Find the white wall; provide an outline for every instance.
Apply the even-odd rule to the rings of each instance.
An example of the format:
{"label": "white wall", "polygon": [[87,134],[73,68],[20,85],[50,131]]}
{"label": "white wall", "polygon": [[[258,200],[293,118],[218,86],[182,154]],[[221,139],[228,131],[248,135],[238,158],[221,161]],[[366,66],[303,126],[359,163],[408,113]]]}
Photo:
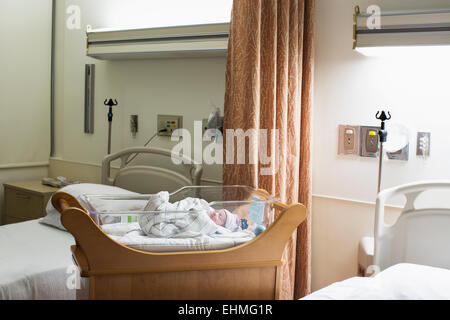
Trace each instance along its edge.
{"label": "white wall", "polygon": [[0,155],[0,165],[11,164],[19,162],[31,162],[48,161],[50,138],[50,70],[51,36],[51,0],[2,0],[0,4],[0,18],[1,46],[0,55],[1,67],[0,90],[0,108],[1,112],[0,123],[1,150]]}
{"label": "white wall", "polygon": [[[193,132],[194,120],[200,120],[207,117],[215,105],[223,110],[226,58],[194,59],[170,59],[127,61],[103,61],[90,58],[85,55],[86,39],[85,31],[88,24],[94,28],[133,25],[139,27],[161,25],[162,8],[170,9],[170,2],[152,1],[69,0],[58,2],[57,34],[56,123],[56,157],[66,160],[99,164],[106,154],[107,146],[107,108],[102,104],[107,97],[117,98],[119,105],[114,111],[112,146],[112,153],[129,146],[142,146],[156,131],[156,114],[167,114],[182,115],[184,127]],[[84,108],[84,66],[88,62],[96,65],[95,108],[94,135],[83,134]],[[81,29],[69,30],[66,26],[66,20],[69,16],[65,10],[71,5],[77,5],[81,10]],[[177,16],[184,12],[185,18],[179,23],[194,23],[186,18],[195,12],[195,6],[186,6],[186,2],[172,1],[172,13]],[[204,169],[204,178],[221,179],[221,166],[215,166]],[[129,116],[136,113],[139,117],[139,133],[133,139],[130,129]],[[171,143],[170,138],[160,137],[150,145],[170,149],[176,143]],[[200,22],[211,22],[213,18],[220,21],[225,19],[227,12],[218,8],[219,16],[204,15]],[[218,1],[225,8],[229,1]],[[168,18],[168,24],[174,24],[175,20]],[[196,0],[199,5],[205,1]]]}
{"label": "white wall", "polygon": [[[375,202],[377,182],[377,159],[337,156],[338,124],[371,125],[380,125],[374,117],[378,110],[387,109],[391,111],[393,122],[400,122],[408,126],[413,132],[409,162],[385,161],[383,176],[383,188],[423,179],[450,178],[450,170],[447,159],[450,155],[450,136],[448,130],[450,95],[448,88],[448,75],[450,71],[450,60],[446,57],[417,58],[410,55],[398,59],[386,58],[368,58],[352,50],[352,17],[354,5],[359,5],[364,12],[369,5],[376,4],[383,10],[450,8],[450,1],[372,0],[349,1],[345,0],[321,0],[316,2],[316,56],[314,109],[313,190],[315,196],[313,206],[313,289],[317,289],[332,282],[341,280],[356,274],[356,251],[360,237],[373,234],[373,207],[362,204],[357,201]],[[416,131],[431,131],[431,157],[425,161],[416,157]],[[350,203],[339,198],[351,199]],[[401,204],[396,200],[391,204]],[[338,198],[333,200],[326,197]]]}
{"label": "white wall", "polygon": [[[342,124],[369,125],[379,125],[379,121],[375,119],[376,112],[382,109],[391,111],[392,119],[387,126],[392,122],[402,122],[413,131],[409,161],[405,162],[390,160],[386,161],[383,174],[383,186],[388,187],[417,180],[431,178],[450,178],[450,171],[446,160],[450,153],[450,136],[448,132],[447,110],[450,105],[450,92],[447,79],[450,72],[450,61],[446,55],[439,58],[417,59],[413,56],[406,56],[396,59],[366,57],[353,50],[351,34],[353,4],[359,4],[362,10],[370,4],[379,4],[382,11],[388,3],[392,8],[394,3],[411,3],[403,0],[389,1],[354,1],[318,1],[316,65],[316,73],[314,151],[314,193],[373,202],[376,190],[378,159],[337,156],[337,125]],[[431,156],[426,162],[416,156],[416,131],[431,131]]]}
{"label": "white wall", "polygon": [[50,151],[50,63],[51,41],[51,0],[1,0],[0,5],[0,64],[1,68],[0,89],[0,215],[3,208],[3,187],[1,182],[40,179],[47,175],[48,158]]}

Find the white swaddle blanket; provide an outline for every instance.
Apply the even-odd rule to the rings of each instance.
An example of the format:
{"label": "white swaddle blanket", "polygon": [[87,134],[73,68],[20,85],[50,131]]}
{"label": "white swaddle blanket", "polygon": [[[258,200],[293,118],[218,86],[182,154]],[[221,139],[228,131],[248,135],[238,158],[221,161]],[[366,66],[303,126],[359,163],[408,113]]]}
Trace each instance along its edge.
{"label": "white swaddle blanket", "polygon": [[148,235],[153,235],[166,238],[171,238],[178,237],[182,238],[191,237],[196,237],[204,234],[209,235],[215,233],[219,226],[214,223],[204,211],[194,211],[192,212],[170,212],[154,213],[142,215],[139,219],[139,224],[142,230]]}
{"label": "white swaddle blanket", "polygon": [[[214,223],[209,216],[210,212],[214,211],[205,200],[196,198],[187,198],[174,203],[169,203],[169,192],[161,192],[151,197],[144,209],[146,211],[160,211],[144,214],[139,217],[139,223],[115,223],[102,225],[102,230],[118,242],[133,248],[147,251],[158,252],[204,250],[223,249],[235,246],[246,242],[254,238],[254,232],[244,231],[233,232]],[[142,202],[136,205],[142,207]]]}
{"label": "white swaddle blanket", "polygon": [[176,237],[183,238],[214,234],[220,227],[212,221],[209,216],[210,212],[214,211],[205,200],[196,198],[189,197],[174,203],[169,203],[169,193],[164,191],[159,193],[150,199],[146,209],[152,211],[159,211],[142,215],[139,219],[139,224],[144,233],[161,237],[168,238]]}

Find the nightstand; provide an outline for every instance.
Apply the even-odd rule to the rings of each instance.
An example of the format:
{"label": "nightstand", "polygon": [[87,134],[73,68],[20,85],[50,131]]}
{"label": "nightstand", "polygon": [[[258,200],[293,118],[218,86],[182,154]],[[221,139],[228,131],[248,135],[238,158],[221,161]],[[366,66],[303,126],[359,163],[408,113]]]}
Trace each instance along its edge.
{"label": "nightstand", "polygon": [[37,219],[46,215],[46,206],[53,193],[54,193],[59,189],[50,186],[42,185],[41,181],[24,181],[20,182],[10,182],[4,183],[4,210],[2,220],[2,224],[7,224],[21,222],[34,219]]}

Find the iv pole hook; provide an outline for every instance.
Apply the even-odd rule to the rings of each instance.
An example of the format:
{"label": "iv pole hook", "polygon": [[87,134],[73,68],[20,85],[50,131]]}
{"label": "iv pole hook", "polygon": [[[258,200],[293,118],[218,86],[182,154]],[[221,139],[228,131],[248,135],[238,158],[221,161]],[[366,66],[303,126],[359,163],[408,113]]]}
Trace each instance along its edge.
{"label": "iv pole hook", "polygon": [[381,111],[380,115],[380,111],[378,111],[375,117],[382,122],[381,123],[380,129],[378,133],[379,137],[379,162],[378,179],[377,194],[380,192],[381,188],[382,169],[383,159],[383,144],[387,141],[387,137],[388,133],[385,129],[385,121],[387,121],[391,119],[391,115],[389,111],[387,112],[388,116],[386,115],[385,111]]}
{"label": "iv pole hook", "polygon": [[115,98],[113,102],[113,99],[105,99],[104,104],[105,106],[109,106],[108,117],[108,124],[109,122],[108,129],[108,149],[107,151],[109,155],[111,152],[111,138],[112,124],[113,116],[112,107],[118,105],[118,103],[116,99]]}

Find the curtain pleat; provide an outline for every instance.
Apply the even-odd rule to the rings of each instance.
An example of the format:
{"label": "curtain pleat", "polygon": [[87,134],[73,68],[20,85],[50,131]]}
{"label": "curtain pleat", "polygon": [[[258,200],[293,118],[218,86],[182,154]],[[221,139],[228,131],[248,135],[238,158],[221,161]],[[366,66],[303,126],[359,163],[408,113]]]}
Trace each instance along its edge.
{"label": "curtain pleat", "polygon": [[299,180],[301,183],[299,190],[299,201],[306,206],[308,213],[306,221],[299,226],[297,233],[297,251],[298,253],[296,262],[295,297],[302,297],[310,293],[311,289],[311,218],[312,196],[311,134],[312,135],[311,125],[312,117],[313,76],[314,64],[314,21],[313,17],[315,1],[304,1],[304,10],[303,37],[302,42],[303,46],[301,63],[302,67],[301,106],[301,131],[300,144],[301,148],[300,167],[300,173]]}
{"label": "curtain pleat", "polygon": [[[289,203],[300,201],[310,210],[311,204],[310,136],[313,53],[313,27],[312,16],[314,0],[235,0],[233,5],[226,76],[226,88],[224,114],[224,153],[227,162],[224,164],[223,177],[224,184],[243,184],[263,188],[284,202]],[[281,299],[290,299],[302,297],[310,292],[310,218],[292,236],[286,247],[283,258],[286,262],[282,270]],[[236,146],[231,150],[227,140],[234,137],[227,133],[227,129],[247,131],[252,128],[254,133],[248,138],[245,150],[246,164],[237,164]],[[270,163],[275,164],[271,174],[267,174]],[[249,163],[250,159],[257,159],[256,164]],[[257,148],[249,148],[249,141]],[[266,129],[267,136],[259,135]]]}

